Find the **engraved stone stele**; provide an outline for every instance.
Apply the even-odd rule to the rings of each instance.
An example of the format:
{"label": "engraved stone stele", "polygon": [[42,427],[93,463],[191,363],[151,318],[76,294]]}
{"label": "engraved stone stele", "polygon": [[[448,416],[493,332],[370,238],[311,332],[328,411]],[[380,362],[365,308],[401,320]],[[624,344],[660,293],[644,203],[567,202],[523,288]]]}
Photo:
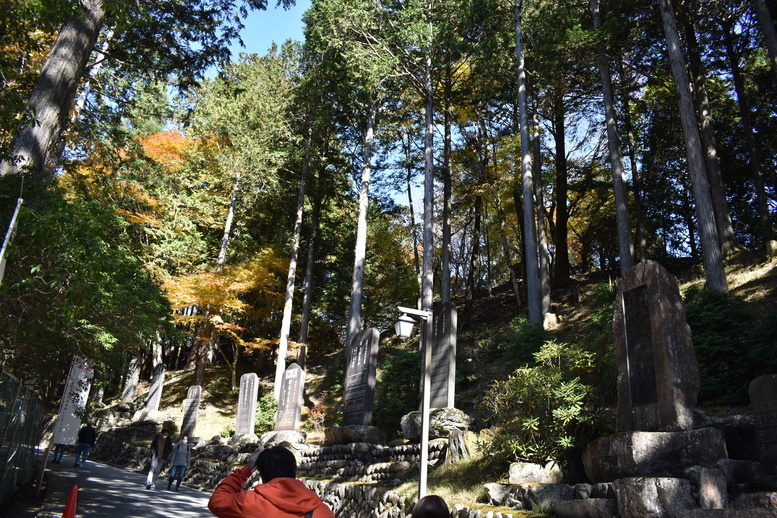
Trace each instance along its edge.
{"label": "engraved stone stele", "polygon": [[777,375],[763,375],[752,381],[749,387],[749,396],[751,401],[756,430],[757,450],[758,459],[765,471],[772,474],[777,473]]}
{"label": "engraved stone stele", "polygon": [[194,437],[201,397],[201,386],[197,385],[189,387],[186,399],[184,403],[184,411],[181,429],[181,436]]}
{"label": "engraved stone stele", "polygon": [[140,369],[139,359],[133,358],[129,364],[125,384],[122,393],[122,402],[132,402],[134,399],[139,379]]}
{"label": "engraved stone stele", "polygon": [[74,444],[81,426],[94,372],[90,363],[84,358],[77,356],[73,358],[61,400],[58,417],[54,427],[51,444]]}
{"label": "engraved stone stele", "polygon": [[305,372],[296,363],[292,363],[285,371],[283,377],[274,430],[278,431],[285,430],[298,430],[299,426],[303,401]]}
{"label": "engraved stone stele", "polygon": [[154,369],[149,390],[148,396],[146,400],[145,409],[148,410],[159,410],[164,382],[165,374],[165,366],[162,364],[158,364]]}
{"label": "engraved stone stele", "polygon": [[367,426],[371,424],[373,410],[376,379],[377,358],[379,341],[379,332],[373,328],[367,328],[354,335],[345,351],[347,364],[344,393],[344,411],[342,421],[342,426]]}
{"label": "engraved stone stele", "polygon": [[246,373],[241,376],[240,383],[238,407],[235,424],[235,431],[236,435],[245,434],[254,434],[256,416],[259,378],[255,373]]}
{"label": "engraved stone stele", "polygon": [[616,299],[613,323],[616,356],[618,368],[618,400],[616,424],[617,431],[687,431],[693,428],[693,414],[700,385],[699,372],[691,336],[678,286],[675,278],[655,261],[643,261],[627,271],[622,279]]}
{"label": "engraved stone stele", "polygon": [[457,308],[452,302],[446,302],[436,306],[433,310],[432,362],[430,367],[431,387],[431,393],[430,408],[453,408],[455,392],[456,358]]}

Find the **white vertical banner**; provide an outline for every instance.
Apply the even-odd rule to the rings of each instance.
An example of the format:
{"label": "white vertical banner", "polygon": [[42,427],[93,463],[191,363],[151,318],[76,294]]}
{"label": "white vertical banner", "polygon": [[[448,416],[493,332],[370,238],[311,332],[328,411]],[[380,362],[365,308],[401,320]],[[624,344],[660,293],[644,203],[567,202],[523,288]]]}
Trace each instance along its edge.
{"label": "white vertical banner", "polygon": [[61,401],[59,415],[53,431],[52,444],[72,444],[76,442],[78,432],[82,422],[82,418],[86,405],[94,372],[92,366],[83,358],[74,356]]}

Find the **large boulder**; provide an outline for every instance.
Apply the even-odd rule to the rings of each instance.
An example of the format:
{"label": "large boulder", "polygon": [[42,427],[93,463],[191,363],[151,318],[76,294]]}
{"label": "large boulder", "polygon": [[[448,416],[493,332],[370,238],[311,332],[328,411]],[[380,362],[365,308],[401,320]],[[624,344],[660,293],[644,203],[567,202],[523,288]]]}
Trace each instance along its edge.
{"label": "large boulder", "polygon": [[[430,416],[430,439],[439,438],[448,438],[450,432],[455,430],[460,431],[468,431],[471,423],[471,418],[461,410],[454,408],[431,409]],[[401,419],[401,427],[403,435],[408,440],[415,441],[420,439],[422,425],[420,412],[415,411],[405,415]]]}
{"label": "large boulder", "polygon": [[656,478],[644,477],[616,479],[612,484],[616,495],[618,513],[621,518],[672,518],[680,516],[683,511],[698,507],[692,493],[691,483],[687,479],[660,477]]}
{"label": "large boulder", "polygon": [[287,445],[302,444],[306,443],[307,436],[304,432],[293,430],[280,430],[267,432],[262,435],[259,441],[264,449],[279,445]]}
{"label": "large boulder", "polygon": [[146,409],[141,409],[133,414],[132,421],[135,422],[152,421],[158,423],[164,423],[170,419],[165,413],[158,410]]}
{"label": "large boulder", "polygon": [[534,483],[558,483],[562,482],[563,474],[559,465],[555,463],[548,463],[543,465],[532,463],[525,463],[517,462],[511,464],[509,470],[509,484]]}
{"label": "large boulder", "polygon": [[624,432],[598,439],[589,444],[583,456],[586,475],[592,482],[606,482],[627,477],[682,477],[686,468],[690,466],[715,467],[719,460],[727,458],[724,436],[720,430],[713,428],[705,428],[684,432]]}

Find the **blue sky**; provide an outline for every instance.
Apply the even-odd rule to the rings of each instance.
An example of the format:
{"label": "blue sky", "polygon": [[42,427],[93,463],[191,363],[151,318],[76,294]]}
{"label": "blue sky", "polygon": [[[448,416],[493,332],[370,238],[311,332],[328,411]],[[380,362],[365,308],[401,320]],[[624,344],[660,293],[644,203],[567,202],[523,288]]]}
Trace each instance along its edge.
{"label": "blue sky", "polygon": [[265,11],[251,11],[247,19],[243,22],[245,27],[241,32],[241,37],[245,45],[242,49],[237,43],[231,47],[233,61],[237,61],[240,52],[264,54],[274,41],[280,45],[288,39],[303,41],[303,29],[302,17],[304,13],[311,5],[311,0],[297,0],[296,5],[287,11],[281,7],[275,8],[274,6],[277,0],[268,0],[269,8]]}

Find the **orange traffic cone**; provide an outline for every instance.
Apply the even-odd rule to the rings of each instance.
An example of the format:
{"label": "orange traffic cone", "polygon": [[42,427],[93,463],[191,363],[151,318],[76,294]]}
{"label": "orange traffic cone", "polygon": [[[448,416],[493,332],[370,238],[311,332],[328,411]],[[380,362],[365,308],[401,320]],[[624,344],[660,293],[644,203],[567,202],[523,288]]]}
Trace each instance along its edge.
{"label": "orange traffic cone", "polygon": [[71,490],[65,509],[62,515],[62,518],[74,518],[76,513],[77,497],[78,486],[74,485]]}

